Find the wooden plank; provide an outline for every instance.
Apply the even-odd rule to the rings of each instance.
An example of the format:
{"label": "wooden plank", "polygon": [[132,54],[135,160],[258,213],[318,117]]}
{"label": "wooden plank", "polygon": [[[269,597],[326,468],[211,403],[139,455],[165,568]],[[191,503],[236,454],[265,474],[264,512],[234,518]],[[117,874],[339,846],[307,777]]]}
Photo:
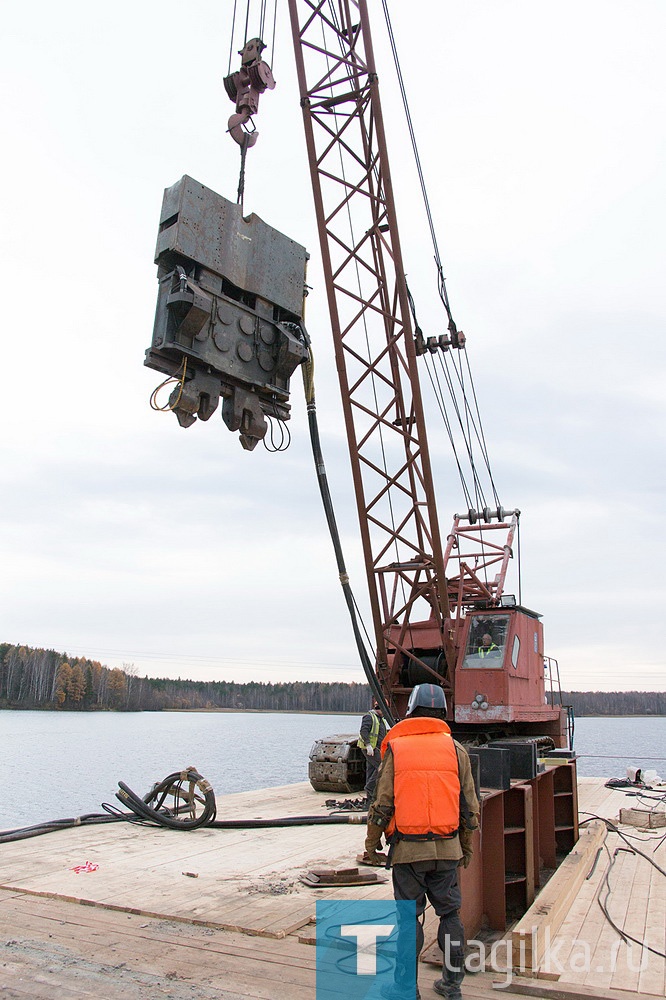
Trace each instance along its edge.
{"label": "wooden plank", "polygon": [[[635,855],[635,874],[631,888],[625,917],[622,921],[618,920],[613,911],[613,900],[615,892],[611,895],[609,905],[610,912],[618,925],[639,942],[644,940],[650,902],[650,888],[652,867],[647,860]],[[629,941],[620,946],[615,967],[610,970],[610,975],[604,977],[604,985],[612,986],[614,982],[626,990],[637,991],[641,967],[649,955],[639,944]]]}
{"label": "wooden plank", "polygon": [[596,807],[596,800],[601,798],[605,793],[604,785],[606,779],[593,777],[595,778],[578,777],[578,786],[579,811],[589,810],[593,805]]}
{"label": "wooden plank", "polygon": [[265,959],[281,964],[295,962],[307,965],[311,956],[290,939],[282,941],[261,940],[240,934],[211,932],[206,929],[169,921],[155,920],[146,921],[143,917],[111,911],[78,906],[66,903],[27,896],[0,910],[0,927],[5,920],[7,933],[17,924],[29,931],[42,928],[50,934],[54,926],[67,925],[70,933],[90,936],[103,935],[106,940],[129,937],[134,941],[153,940],[167,945],[175,940],[180,946],[195,952],[217,951],[253,960],[258,951]]}
{"label": "wooden plank", "polygon": [[[343,865],[354,858],[358,848],[359,831],[354,827],[306,828],[245,832],[196,831],[196,845],[190,835],[172,831],[119,828],[115,826],[58,832],[53,838],[67,841],[49,846],[40,857],[31,846],[29,864],[23,859],[24,875],[15,876],[17,858],[11,858],[1,870],[7,887],[94,905],[105,905],[156,916],[201,921],[214,926],[283,935],[306,923],[311,914],[304,912],[306,901],[287,908],[283,897],[276,903],[274,916],[267,915],[258,901],[250,900],[244,923],[237,920],[240,897],[229,893],[230,884],[240,888],[273,877],[280,871],[296,876],[294,869],[334,863]],[[101,865],[99,870],[91,875],[78,876],[68,870],[70,861],[80,861],[83,857]],[[181,870],[196,870],[200,877],[195,880],[184,880]],[[72,837],[84,840],[72,847]],[[13,881],[6,880],[9,869]]]}
{"label": "wooden plank", "polygon": [[[666,953],[666,893],[664,889],[663,877],[656,869],[652,868],[648,911],[645,932],[646,941],[653,948],[663,954]],[[650,952],[646,952],[647,968],[640,971],[638,989],[641,994],[653,994],[663,997],[666,993],[666,960]],[[657,854],[653,850],[653,857]]]}
{"label": "wooden plank", "polygon": [[[245,956],[208,951],[202,967],[202,956],[183,948],[175,939],[168,947],[162,942],[143,939],[140,948],[128,937],[121,945],[108,943],[97,938],[93,940],[86,934],[72,934],[69,924],[51,932],[47,947],[55,950],[56,960],[63,955],[68,968],[72,961],[71,956],[86,956],[85,965],[89,967],[93,964],[107,969],[122,968],[137,975],[160,977],[173,973],[170,978],[198,982],[214,977],[220,979],[237,974],[247,977],[248,968],[252,970],[252,978],[259,977],[267,985],[278,983],[306,986],[314,982],[314,962],[306,966],[300,963],[282,964],[267,961],[258,953],[250,960]],[[201,976],[205,967],[205,977]]]}
{"label": "wooden plank", "polygon": [[568,986],[562,983],[552,984],[546,984],[539,980],[514,977],[511,983],[510,992],[505,993],[498,980],[496,989],[506,996],[526,996],[540,998],[544,1000],[630,1000],[631,994],[624,991],[605,989],[601,990],[586,986]]}
{"label": "wooden plank", "polygon": [[[26,951],[23,979],[39,981],[40,972],[39,953],[46,958],[49,968],[50,997],[62,995],[62,967],[72,970],[78,968],[95,977],[111,975],[112,980],[128,980],[131,984],[153,987],[150,997],[161,995],[163,984],[169,982],[169,997],[192,996],[192,984],[198,984],[197,997],[218,997],[221,988],[225,997],[257,997],[270,1000],[278,995],[286,1000],[304,1000],[312,995],[314,987],[314,961],[304,962],[297,959],[288,964],[267,960],[260,950],[250,956],[244,952],[238,955],[209,949],[203,957],[202,951],[184,947],[175,937],[167,948],[163,941],[143,937],[138,941],[127,932],[122,946],[111,945],[98,937],[91,940],[89,928],[79,928],[79,934],[73,934],[71,925],[63,921],[57,929],[52,922],[47,936],[45,932],[30,935],[35,944]],[[101,994],[105,1000],[114,1000],[116,993],[103,988],[92,994],[98,1000]],[[178,982],[186,984],[186,994],[181,994],[177,989]],[[31,961],[35,964],[37,971],[29,970]]]}
{"label": "wooden plank", "polygon": [[[584,984],[599,988],[610,987],[613,967],[619,956],[618,950],[622,944],[621,938],[601,913],[602,921],[601,932],[594,948],[590,963],[590,968],[582,980]],[[615,921],[621,928],[625,922],[630,902],[633,883],[639,869],[636,855],[623,852],[617,855],[617,859],[610,874],[612,893],[606,905]],[[605,892],[602,888],[602,899]]]}
{"label": "wooden plank", "polygon": [[[591,942],[597,940],[604,919],[596,899],[598,889],[606,871],[608,854],[605,850],[600,856],[592,875],[584,879],[568,912],[557,934],[551,937],[552,950],[546,952],[539,966],[539,973],[563,975],[563,971],[577,962],[575,953],[583,941]],[[608,847],[610,838],[605,842]]]}
{"label": "wooden plank", "polygon": [[606,829],[603,823],[596,821],[582,831],[579,840],[548,883],[535,902],[517,924],[512,933],[512,948],[514,956],[524,955],[529,968],[536,970],[539,966],[546,946],[546,928],[552,940],[559,929],[581,884],[592,865],[594,858],[606,835]]}
{"label": "wooden plank", "polygon": [[[560,975],[560,982],[595,988],[600,984],[587,980],[595,968],[599,976],[612,958],[607,950],[607,936],[609,925],[600,907],[595,893],[584,922],[573,943],[570,954]],[[620,855],[615,873],[618,878],[622,877],[623,865],[625,875],[630,882],[633,877],[633,868],[632,859],[627,855]],[[615,840],[609,837],[607,844],[608,851],[606,863],[600,867],[597,891],[601,885],[603,893],[603,884],[615,844]]]}
{"label": "wooden plank", "polygon": [[[93,992],[74,991],[65,985],[44,979],[37,982],[24,965],[3,963],[2,974],[4,982],[0,989],[0,999],[5,1000],[53,1000],[57,996],[59,1000],[99,1000],[99,995]],[[110,997],[104,1000],[114,1000]]]}
{"label": "wooden plank", "polygon": [[[636,873],[633,883],[626,915],[622,923],[614,917],[618,923],[628,935],[640,942],[648,939],[648,943],[654,948],[654,944],[649,941],[654,924],[653,911],[660,895],[663,899],[663,885],[664,877],[658,873],[646,859],[636,856]],[[656,982],[663,984],[665,960],[647,950],[643,950],[639,944],[629,941],[620,946],[610,986],[616,985],[628,990],[638,990],[641,974],[653,971]],[[645,851],[648,845],[641,842],[640,847]],[[614,896],[611,896],[611,912],[614,916],[612,905]],[[645,982],[651,981],[646,977]]]}

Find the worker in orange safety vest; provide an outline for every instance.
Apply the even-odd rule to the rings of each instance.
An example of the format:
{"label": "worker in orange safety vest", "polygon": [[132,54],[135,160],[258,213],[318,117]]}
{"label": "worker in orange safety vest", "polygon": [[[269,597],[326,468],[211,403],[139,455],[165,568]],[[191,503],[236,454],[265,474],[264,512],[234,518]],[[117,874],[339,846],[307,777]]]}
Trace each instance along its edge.
{"label": "worker in orange safety vest", "polygon": [[[390,846],[387,867],[391,867],[395,900],[416,900],[416,965],[424,940],[422,919],[428,899],[439,918],[438,939],[444,958],[442,977],[433,984],[434,991],[450,1000],[462,1000],[461,985],[464,975],[464,932],[459,913],[461,902],[457,871],[459,865],[467,866],[472,856],[472,831],[478,827],[480,810],[467,751],[452,738],[446,721],[446,698],[440,686],[422,683],[413,689],[407,708],[406,718],[394,726],[384,739],[375,800],[369,812],[365,854],[372,859],[384,833]],[[414,991],[405,984],[413,981],[413,969],[407,970],[397,964],[393,982],[380,991],[389,1000],[414,1000]],[[421,998],[417,987],[416,1000]]]}

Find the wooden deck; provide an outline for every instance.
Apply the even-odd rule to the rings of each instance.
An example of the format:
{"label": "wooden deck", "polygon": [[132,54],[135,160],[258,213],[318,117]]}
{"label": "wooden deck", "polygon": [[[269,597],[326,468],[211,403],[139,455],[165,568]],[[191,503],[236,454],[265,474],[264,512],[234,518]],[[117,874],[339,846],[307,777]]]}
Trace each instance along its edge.
{"label": "wooden deck", "polygon": [[[663,828],[648,831],[622,825],[621,830],[629,840],[629,845],[617,833],[609,832],[592,876],[583,882],[569,913],[553,942],[553,948],[558,947],[557,964],[545,962],[541,969],[546,974],[558,974],[558,982],[605,991],[619,989],[643,996],[664,996],[666,988],[666,960],[633,944],[623,942],[607,921],[597,901],[598,894],[605,898],[604,884],[611,857],[618,851],[609,879],[612,890],[607,902],[607,908],[615,923],[630,935],[662,953],[666,952],[666,877],[637,853],[629,853],[630,847],[636,847],[655,861],[662,869],[666,869],[666,832]],[[610,818],[617,824],[620,809],[636,806],[638,801],[622,792],[606,789],[601,779],[579,778],[579,806],[582,820],[589,818],[589,814]],[[589,955],[589,969],[584,968],[586,955]]]}
{"label": "wooden deck", "polygon": [[[314,912],[317,898],[391,898],[390,882],[364,888],[312,890],[298,882],[299,873],[315,867],[349,867],[363,844],[364,828],[357,825],[235,831],[201,830],[187,833],[118,824],[79,828],[2,846],[0,859],[0,998],[57,997],[61,1000],[138,1000],[199,998],[315,1000]],[[664,961],[651,954],[644,969],[629,967],[626,947],[604,919],[595,897],[609,860],[604,848],[592,877],[584,882],[553,943],[560,966],[535,970],[538,978],[516,977],[504,996],[663,998],[666,975]],[[666,880],[642,858],[622,852],[611,874],[612,893],[609,908],[617,923],[663,952],[666,924]],[[219,818],[325,815],[324,798],[305,784],[255,793],[243,793],[219,799]],[[599,778],[580,780],[580,809],[613,818],[629,802],[621,792],[608,792]],[[465,978],[464,993],[470,1000],[494,998],[503,974],[492,971]],[[429,984],[437,977],[436,967],[423,965],[418,980],[424,1000],[436,997]],[[661,831],[655,830],[639,846],[645,852],[655,848]],[[71,869],[88,861],[99,866],[94,872],[78,874]],[[656,862],[666,868],[664,844],[655,851]],[[586,944],[590,953],[589,970],[580,970]],[[614,833],[606,839],[611,856],[616,847]]]}

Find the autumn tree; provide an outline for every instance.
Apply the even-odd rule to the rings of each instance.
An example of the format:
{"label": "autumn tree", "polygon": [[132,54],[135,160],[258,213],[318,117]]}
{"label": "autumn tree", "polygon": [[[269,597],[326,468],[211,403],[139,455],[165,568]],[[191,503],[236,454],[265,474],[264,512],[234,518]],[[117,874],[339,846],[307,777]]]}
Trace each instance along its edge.
{"label": "autumn tree", "polygon": [[69,698],[75,705],[80,706],[84,697],[86,689],[86,682],[82,667],[79,663],[75,663],[72,668],[68,691]]}
{"label": "autumn tree", "polygon": [[126,677],[123,671],[119,668],[115,668],[108,672],[107,685],[107,689],[109,697],[109,703],[114,707],[119,707],[123,704],[126,692]]}
{"label": "autumn tree", "polygon": [[72,666],[66,661],[62,661],[58,668],[56,679],[55,697],[58,707],[62,707],[65,703],[68,697],[72,675]]}

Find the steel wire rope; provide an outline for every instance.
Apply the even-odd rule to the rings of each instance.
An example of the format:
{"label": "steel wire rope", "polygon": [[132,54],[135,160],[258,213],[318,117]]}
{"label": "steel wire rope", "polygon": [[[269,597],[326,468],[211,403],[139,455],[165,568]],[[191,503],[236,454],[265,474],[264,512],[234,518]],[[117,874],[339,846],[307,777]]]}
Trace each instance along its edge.
{"label": "steel wire rope", "polygon": [[[461,390],[464,407],[466,430],[466,440],[468,444],[470,459],[475,483],[478,484],[477,497],[477,510],[485,509],[487,504],[477,471],[473,453],[474,449],[470,425],[473,427],[480,444],[479,434],[476,427],[465,390],[462,363],[462,359],[458,350],[457,355],[452,357],[451,362],[453,369],[456,373]],[[481,556],[483,560],[483,575],[487,591],[489,591],[488,568],[483,530],[480,523],[479,528],[479,537]]]}
{"label": "steel wire rope", "polygon": [[273,27],[272,41],[271,48],[271,60],[270,65],[272,70],[274,67],[274,62],[275,42],[276,36],[277,14],[277,0],[274,0]]}
{"label": "steel wire rope", "polygon": [[[400,556],[391,488],[386,490],[386,500],[389,511],[396,561],[400,562]],[[382,422],[378,420],[377,424],[384,475],[387,481],[389,480]],[[370,366],[372,359],[366,313],[364,308],[362,315],[362,321],[366,344],[368,366]],[[356,247],[356,240],[349,198],[346,199],[346,210],[352,247]],[[371,370],[370,377],[376,414],[380,415],[375,372]],[[363,292],[358,259],[354,251],[356,279],[359,298],[363,303]],[[330,65],[323,17],[321,21],[322,39],[322,47],[325,54],[327,69],[330,77]],[[339,37],[342,30],[339,24],[336,12],[331,0],[329,0],[329,9],[331,13],[331,20]],[[343,183],[348,186],[341,146],[338,142],[338,152]],[[407,602],[404,580],[400,579],[400,585],[404,606]],[[379,192],[380,180],[378,168],[374,167],[374,178]],[[335,109],[333,113],[336,129],[339,129],[338,115]],[[330,83],[331,97],[334,97],[333,84]],[[341,53],[344,57],[344,51],[340,42]],[[410,627],[410,640],[412,636]]]}
{"label": "steel wire rope", "polygon": [[259,30],[258,37],[263,40],[263,36],[265,24],[266,4],[266,0],[262,0],[260,7]]}
{"label": "steel wire rope", "polygon": [[[461,358],[451,360],[451,365],[457,377],[464,403],[465,420],[463,420],[454,384],[449,369],[447,356],[439,356],[439,360],[460,427],[473,477],[477,510],[485,509],[488,505],[474,456],[473,440],[470,431],[470,423],[479,444],[489,477],[495,501],[499,510],[501,506],[494,482],[485,444],[476,394],[473,389],[479,427],[471,411],[465,389]],[[485,553],[483,531],[480,526],[479,535],[482,553]],[[484,564],[484,575],[486,587],[489,587],[487,565]],[[471,379],[471,370],[468,357],[466,356],[469,373]],[[467,490],[466,495],[470,509],[472,505]]]}
{"label": "steel wire rope", "polygon": [[431,371],[431,364],[434,369],[434,360],[426,358],[425,365],[430,381],[433,390],[433,394],[439,408],[442,419],[447,432],[454,456],[460,479],[462,488],[468,508],[472,508],[472,500],[458,455],[458,452],[448,413],[444,404],[444,399],[443,392],[435,371]]}
{"label": "steel wire rope", "polygon": [[[458,331],[451,312],[441,258],[430,203],[408,99],[388,6],[387,0],[382,0],[388,36],[392,53],[406,121],[411,143],[433,247],[438,276],[438,291],[448,317],[451,332]],[[497,506],[501,506],[491,470],[476,394],[472,380],[472,387],[482,441],[482,450],[489,475],[493,492]],[[463,385],[462,390],[467,407],[466,395]],[[469,357],[467,363],[469,369]]]}
{"label": "steel wire rope", "polygon": [[[464,422],[464,428],[461,424],[469,455],[470,463],[472,468],[473,478],[475,484],[476,504],[477,509],[481,509],[486,506],[485,497],[476,468],[473,452],[474,451],[471,430],[470,410],[455,356],[451,358],[451,365],[461,387]],[[448,364],[448,353],[444,359]]]}
{"label": "steel wire rope", "polygon": [[522,604],[522,571],[521,550],[520,527],[520,520],[518,517],[517,524],[516,538],[517,542],[517,566],[518,588],[518,603],[520,607]]}
{"label": "steel wire rope", "polygon": [[[470,366],[469,357],[465,349],[465,356],[476,413],[476,420],[472,413],[468,398],[468,394],[465,388],[465,380],[460,352],[458,352],[457,363],[453,359],[452,363],[458,379],[467,416],[468,427],[470,420],[482,454],[490,482],[496,506],[500,507],[501,503],[494,482],[479,407]],[[473,450],[472,438],[468,431],[470,450]]]}
{"label": "steel wire rope", "polygon": [[480,436],[480,444],[486,467],[490,480],[495,501],[498,507],[501,506],[500,500],[495,486],[494,479],[490,465],[490,461],[480,413],[480,410],[467,350],[465,350],[465,357],[478,421],[478,433]]}
{"label": "steel wire rope", "polygon": [[472,474],[474,485],[474,495],[476,498],[477,507],[486,507],[485,495],[476,470],[476,465],[474,461],[472,446],[465,433],[465,427],[460,407],[455,391],[452,378],[448,366],[447,359],[440,354],[438,359],[452,402],[455,414],[458,420]]}
{"label": "steel wire rope", "polygon": [[450,321],[453,322],[444,279],[434,223],[432,216],[424,175],[414,129],[402,72],[388,7],[387,0],[382,0],[382,4],[397,77],[417,170],[435,254],[435,260],[438,270],[440,295]]}
{"label": "steel wire rope", "polygon": [[[472,508],[472,501],[460,460],[448,413],[444,401],[444,396],[434,368],[434,361],[431,355],[426,354],[424,360],[434,397],[437,404],[450,441],[462,488],[468,508]],[[407,294],[416,334],[422,332],[416,315],[415,303],[408,286]]]}
{"label": "steel wire rope", "polygon": [[231,66],[236,22],[237,0],[234,0],[234,3],[232,19],[232,25],[230,39],[229,57],[228,64],[227,76],[231,75]]}

